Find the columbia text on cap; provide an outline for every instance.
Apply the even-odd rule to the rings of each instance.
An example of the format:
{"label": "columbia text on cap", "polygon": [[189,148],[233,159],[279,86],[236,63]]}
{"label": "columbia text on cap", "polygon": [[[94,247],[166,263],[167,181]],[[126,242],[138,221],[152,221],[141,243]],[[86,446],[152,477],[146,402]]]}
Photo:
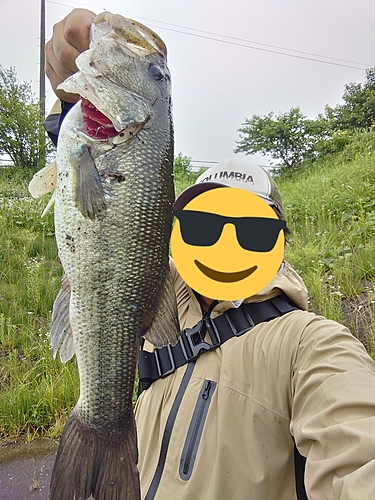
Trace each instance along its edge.
{"label": "columbia text on cap", "polygon": [[212,189],[225,186],[230,187],[234,187],[247,190],[259,196],[272,206],[276,207],[282,216],[283,212],[282,201],[280,192],[276,184],[270,175],[260,166],[250,164],[248,159],[240,157],[226,159],[211,167],[198,177],[195,184],[189,187],[180,194],[175,203],[175,210],[183,209],[189,201],[203,192]]}

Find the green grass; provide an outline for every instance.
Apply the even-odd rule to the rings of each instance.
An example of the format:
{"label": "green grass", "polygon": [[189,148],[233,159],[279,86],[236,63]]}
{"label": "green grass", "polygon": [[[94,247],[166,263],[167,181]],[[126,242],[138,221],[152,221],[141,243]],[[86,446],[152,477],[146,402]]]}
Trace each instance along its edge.
{"label": "green grass", "polygon": [[[60,434],[67,415],[77,400],[79,383],[75,359],[65,365],[52,357],[48,335],[52,304],[59,289],[62,271],[57,255],[53,223],[53,209],[41,220],[41,214],[48,200],[32,200],[26,188],[32,174],[28,171],[0,168],[0,440],[31,439],[38,435],[56,437]],[[352,327],[352,332],[363,341],[371,355],[375,357],[375,300],[374,293],[375,271],[375,154],[372,145],[375,141],[368,136],[361,137],[341,154],[300,172],[292,178],[284,176],[277,180],[283,196],[287,222],[293,232],[287,245],[287,259],[302,276],[310,293],[310,309]],[[188,177],[176,176],[176,192],[180,193],[185,187],[194,182],[197,175],[191,173]]]}
{"label": "green grass", "polygon": [[[375,326],[374,315],[375,256],[375,154],[371,151],[353,156],[354,160],[348,161],[349,150],[298,174],[293,178],[281,178],[277,180],[283,197],[286,219],[293,233],[287,246],[287,259],[303,278],[310,293],[311,308],[329,318],[342,322],[351,328],[353,334],[359,337],[365,344],[371,355],[375,358],[374,339]],[[361,329],[356,328],[355,317],[350,318],[344,313],[346,304],[358,302],[359,312],[363,309],[366,313],[361,320]]]}
{"label": "green grass", "polygon": [[0,171],[0,231],[1,235],[0,254],[0,439],[16,438],[21,435],[27,439],[40,434],[58,435],[61,429],[59,423],[65,418],[69,407],[75,402],[78,392],[78,378],[74,360],[65,366],[52,358],[48,339],[49,322],[54,298],[59,290],[62,271],[57,255],[54,233],[52,212],[41,220],[41,214],[47,200],[32,200],[27,190],[27,185],[31,176],[30,172],[3,167]]}

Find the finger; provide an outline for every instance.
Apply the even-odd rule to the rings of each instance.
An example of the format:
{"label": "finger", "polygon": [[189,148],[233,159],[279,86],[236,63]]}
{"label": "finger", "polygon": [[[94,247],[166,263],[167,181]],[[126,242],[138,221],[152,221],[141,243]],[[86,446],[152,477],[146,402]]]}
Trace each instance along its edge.
{"label": "finger", "polygon": [[75,9],[65,18],[64,29],[64,36],[69,45],[75,48],[79,53],[85,51],[89,46],[89,41],[91,25],[96,15],[94,12],[84,9]]}
{"label": "finger", "polygon": [[[53,35],[50,41],[47,45],[48,49],[46,56],[47,62],[54,68],[56,73],[65,79],[67,75],[62,72],[61,67],[71,72],[77,71],[75,60],[81,52],[87,49],[89,45],[90,28],[95,15],[93,12],[83,9],[75,9],[62,20],[54,25],[53,30]],[[57,60],[58,66],[56,65]]]}
{"label": "finger", "polygon": [[70,102],[75,102],[78,100],[79,96],[75,94],[69,94],[59,89],[58,91],[57,86],[69,76],[74,73],[62,66],[54,55],[52,48],[52,43],[50,40],[46,45],[45,51],[46,55],[45,66],[45,72],[57,97],[65,101]]}
{"label": "finger", "polygon": [[64,80],[69,76],[70,76],[76,71],[74,67],[71,69],[68,68],[60,62],[60,60],[56,57],[53,46],[53,41],[51,40],[46,43],[45,48],[45,71],[47,76],[51,81],[50,73],[53,78],[53,73],[59,78],[60,82]]}
{"label": "finger", "polygon": [[77,68],[75,64],[75,60],[81,52],[67,41],[65,34],[65,23],[61,22],[53,26],[53,35],[50,41],[51,43],[50,52],[45,56],[49,58],[48,60],[58,74],[64,75],[62,68],[67,73],[65,77],[70,73],[76,72]]}

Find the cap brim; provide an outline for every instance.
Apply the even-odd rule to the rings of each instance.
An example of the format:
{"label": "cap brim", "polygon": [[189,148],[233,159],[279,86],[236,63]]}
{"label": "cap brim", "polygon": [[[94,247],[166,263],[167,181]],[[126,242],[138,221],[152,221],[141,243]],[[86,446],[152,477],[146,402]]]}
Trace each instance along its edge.
{"label": "cap brim", "polygon": [[[174,210],[182,210],[192,199],[201,194],[212,189],[217,188],[230,187],[221,183],[209,182],[195,184],[187,188],[179,195],[175,201],[174,206]],[[257,195],[265,201],[271,206],[275,206],[275,204],[269,200],[263,197],[264,196]]]}
{"label": "cap brim", "polygon": [[226,187],[225,185],[219,183],[209,182],[195,184],[187,188],[179,195],[175,201],[174,208],[176,210],[181,210],[194,198],[200,194],[207,191],[215,188]]}

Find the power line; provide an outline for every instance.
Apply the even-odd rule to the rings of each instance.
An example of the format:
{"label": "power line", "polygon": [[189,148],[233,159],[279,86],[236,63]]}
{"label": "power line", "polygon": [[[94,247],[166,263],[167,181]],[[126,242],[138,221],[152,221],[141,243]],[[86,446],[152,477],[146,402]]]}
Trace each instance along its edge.
{"label": "power line", "polygon": [[224,37],[228,39],[233,40],[260,45],[266,47],[275,48],[281,50],[286,50],[290,52],[294,52],[306,55],[325,58],[334,60],[344,62],[360,65],[368,67],[372,65],[366,65],[365,63],[361,63],[354,61],[327,56],[319,54],[302,51],[294,49],[290,49],[286,47],[277,46],[240,38],[218,33],[189,27],[181,25],[178,25],[162,21],[157,20],[153,20],[149,18],[140,18],[148,21],[155,22],[179,28],[187,29],[189,30],[216,36]]}
{"label": "power line", "polygon": [[212,164],[216,164],[219,162],[217,161],[212,161],[196,160],[191,160],[191,163],[201,163]]}
{"label": "power line", "polygon": [[[161,29],[186,35],[228,44],[245,48],[292,57],[305,60],[337,66],[360,70],[362,71],[371,66],[363,63],[355,62],[323,55],[306,52],[253,41],[206,31],[170,23],[139,17],[139,19],[144,19],[155,23],[164,24],[178,28],[182,28],[201,33],[205,33],[205,35],[196,33],[190,33],[182,30],[150,24],[149,26],[154,28]],[[51,0],[47,0],[48,3],[69,7],[71,6],[63,3]],[[97,6],[76,2],[87,7],[92,7],[97,8]],[[257,47],[247,44],[256,44],[264,46],[262,47]],[[227,40],[216,38],[218,36],[225,37]],[[320,58],[331,59],[332,61],[328,61],[316,58]],[[297,54],[282,52],[286,50]],[[350,65],[355,64],[362,67],[361,68]],[[341,64],[345,62],[352,64]],[[237,40],[238,42],[230,41],[232,40]],[[246,43],[237,43],[241,41]],[[296,55],[300,53],[305,55]],[[333,61],[341,61],[341,62],[334,62]],[[264,47],[271,47],[269,48],[262,48]]]}
{"label": "power line", "polygon": [[[343,67],[360,70],[362,71],[368,69],[364,67],[360,68],[350,65],[321,60],[315,58],[304,56],[299,56],[294,54],[290,54],[280,51],[272,50],[259,47],[255,47],[248,45],[219,39],[212,37],[189,33],[174,29],[151,25],[148,26],[156,27],[160,29],[164,29],[170,31],[188,35],[211,40],[232,45],[270,53],[287,56],[300,59],[307,60],[331,65]],[[357,65],[362,64],[360,63],[356,63]]]}

